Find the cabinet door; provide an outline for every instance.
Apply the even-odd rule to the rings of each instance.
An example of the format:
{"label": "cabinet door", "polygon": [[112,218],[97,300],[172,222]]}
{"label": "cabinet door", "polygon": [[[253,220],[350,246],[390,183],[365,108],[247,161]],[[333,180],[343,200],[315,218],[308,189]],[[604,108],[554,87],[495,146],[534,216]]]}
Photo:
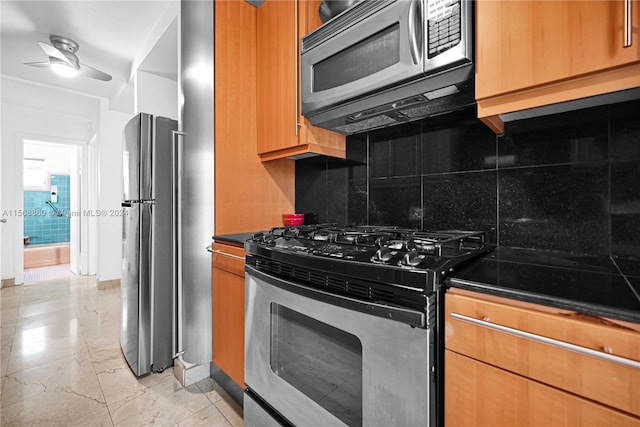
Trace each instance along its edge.
{"label": "cabinet door", "polygon": [[476,92],[479,99],[578,76],[622,65],[640,61],[640,49],[637,29],[640,24],[639,2],[634,0],[635,11],[633,23],[636,29],[632,47],[623,48],[623,1],[535,1],[477,1],[477,85]]}
{"label": "cabinet door", "polygon": [[[256,81],[258,74],[256,64],[256,17],[258,9],[245,1],[215,1],[215,8],[215,166],[215,229],[218,234],[238,233],[254,229],[268,229],[282,223],[282,212],[294,212],[295,163],[287,158],[265,165],[256,154],[257,127],[256,122]],[[261,209],[254,209],[258,204]]]}
{"label": "cabinet door", "polygon": [[235,257],[243,256],[244,252],[241,248],[235,248],[225,245],[215,244],[213,248],[212,289],[212,298],[213,362],[240,386],[244,388],[244,284],[244,261]]}
{"label": "cabinet door", "polygon": [[258,153],[260,154],[298,145],[298,115],[297,102],[298,94],[296,90],[298,79],[298,50],[297,5],[295,1],[283,0],[265,0],[257,10],[257,115],[258,137]]}
{"label": "cabinet door", "polygon": [[312,126],[300,113],[299,71],[300,38],[321,25],[318,12],[320,2],[316,0],[265,0],[257,11],[257,151],[263,161],[313,153],[335,157],[345,158],[345,135]]}
{"label": "cabinet door", "polygon": [[528,378],[610,406],[640,417],[640,333],[621,324],[598,318],[569,312],[560,314],[542,312],[535,309],[512,306],[458,294],[455,289],[447,293],[445,299],[445,348]]}
{"label": "cabinet door", "polygon": [[[637,31],[640,26],[640,0],[592,1],[539,1],[533,0],[507,1],[481,0],[476,3],[476,97],[479,102],[479,116],[483,117],[595,95],[640,85],[640,38]],[[625,20],[625,4],[631,4],[632,45],[624,48]]]}
{"label": "cabinet door", "polygon": [[607,407],[511,373],[446,349],[445,356],[445,427],[471,426],[475,427],[548,426],[584,427],[603,426],[619,427],[626,426],[640,426],[640,420]]}

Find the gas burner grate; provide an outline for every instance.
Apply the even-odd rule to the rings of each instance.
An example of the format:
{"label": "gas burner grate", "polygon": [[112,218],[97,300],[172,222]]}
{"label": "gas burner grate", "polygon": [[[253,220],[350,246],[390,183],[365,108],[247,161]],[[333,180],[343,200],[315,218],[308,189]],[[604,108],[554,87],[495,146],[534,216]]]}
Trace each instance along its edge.
{"label": "gas burner grate", "polygon": [[335,224],[319,224],[284,227],[276,227],[267,232],[254,235],[251,241],[261,244],[289,249],[297,245],[303,247],[311,245],[326,245],[326,248],[336,247],[339,253],[339,245],[345,247],[379,248],[388,247],[395,250],[400,249],[406,251],[415,249],[423,253],[438,256],[454,257],[470,251],[481,250],[486,244],[486,233],[477,231],[451,230],[427,231],[391,226],[339,226]]}

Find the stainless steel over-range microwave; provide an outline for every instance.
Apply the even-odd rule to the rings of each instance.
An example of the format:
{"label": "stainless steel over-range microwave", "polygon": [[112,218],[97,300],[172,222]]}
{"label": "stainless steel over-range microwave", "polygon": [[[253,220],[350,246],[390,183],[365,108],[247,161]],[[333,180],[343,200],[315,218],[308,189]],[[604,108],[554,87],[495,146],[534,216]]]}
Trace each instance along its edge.
{"label": "stainless steel over-range microwave", "polygon": [[470,0],[362,0],[301,39],[301,111],[313,125],[333,130],[345,134],[352,134],[436,115],[473,104],[473,5]]}

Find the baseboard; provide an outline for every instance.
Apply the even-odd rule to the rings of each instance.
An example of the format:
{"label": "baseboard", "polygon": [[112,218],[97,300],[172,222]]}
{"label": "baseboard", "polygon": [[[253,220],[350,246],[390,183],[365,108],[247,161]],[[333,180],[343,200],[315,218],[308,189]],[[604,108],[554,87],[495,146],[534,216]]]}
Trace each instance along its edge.
{"label": "baseboard", "polygon": [[8,279],[2,279],[0,283],[0,289],[3,288],[11,286],[15,286],[15,278],[12,278]]}
{"label": "baseboard", "polygon": [[183,360],[181,356],[174,359],[173,371],[174,375],[183,386],[188,386],[196,383],[206,378],[210,377],[210,368],[208,363],[197,365],[189,363]]}
{"label": "baseboard", "polygon": [[211,376],[217,384],[218,384],[243,408],[244,396],[244,390],[234,381],[225,373],[213,363],[211,363]]}
{"label": "baseboard", "polygon": [[97,289],[100,290],[115,288],[120,287],[121,280],[119,279],[114,279],[112,280],[98,281],[97,285]]}

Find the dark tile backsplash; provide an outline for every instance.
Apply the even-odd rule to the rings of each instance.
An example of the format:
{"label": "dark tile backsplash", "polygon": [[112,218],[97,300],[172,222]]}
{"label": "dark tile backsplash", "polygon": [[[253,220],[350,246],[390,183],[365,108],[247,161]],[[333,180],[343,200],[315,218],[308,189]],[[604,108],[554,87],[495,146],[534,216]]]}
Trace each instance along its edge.
{"label": "dark tile backsplash", "polygon": [[318,212],[319,221],[359,225],[382,224],[429,229],[477,229],[490,231],[492,242],[507,246],[576,253],[640,258],[640,101],[629,102],[507,123],[504,136],[496,136],[483,124],[474,118],[475,111],[458,112],[438,121],[428,120],[347,137],[347,160],[317,157],[296,161],[296,212]]}
{"label": "dark tile backsplash", "polygon": [[498,186],[498,214],[500,244],[508,246],[596,254],[607,255],[609,250],[608,237],[608,164],[602,162],[582,164],[546,166],[531,168],[512,168],[499,171]]}
{"label": "dark tile backsplash", "polygon": [[496,182],[497,172],[494,170],[463,173],[437,174],[424,175],[422,179],[423,189],[423,219],[422,228],[435,230],[442,229],[483,230],[490,231],[494,242],[496,235],[497,201]]}

